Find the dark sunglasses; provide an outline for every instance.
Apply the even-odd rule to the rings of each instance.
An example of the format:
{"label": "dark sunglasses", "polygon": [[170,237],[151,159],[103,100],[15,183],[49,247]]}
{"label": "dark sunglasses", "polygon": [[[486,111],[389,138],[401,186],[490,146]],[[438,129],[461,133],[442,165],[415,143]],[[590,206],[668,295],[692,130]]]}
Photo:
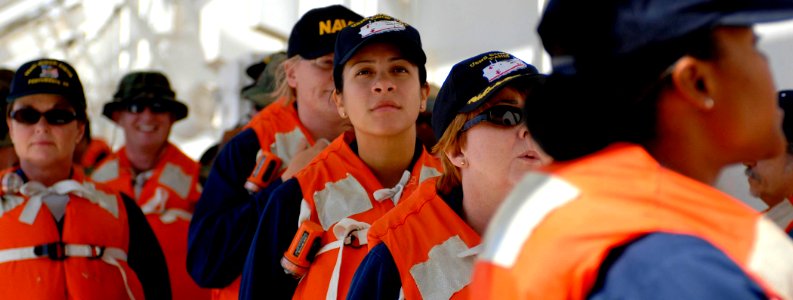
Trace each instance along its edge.
{"label": "dark sunglasses", "polygon": [[522,123],[523,117],[522,109],[518,107],[506,105],[500,105],[489,108],[465,123],[461,131],[462,132],[467,130],[481,122],[486,121],[495,125],[507,127],[513,127]]}
{"label": "dark sunglasses", "polygon": [[128,112],[138,114],[136,113],[141,113],[148,107],[152,113],[166,113],[170,111],[167,106],[161,102],[157,101],[142,101],[140,102],[131,102],[127,104],[126,109]]}
{"label": "dark sunglasses", "polygon": [[52,109],[45,112],[41,112],[32,108],[23,108],[10,113],[11,118],[17,122],[30,125],[37,124],[43,116],[47,123],[51,125],[64,125],[76,120],[78,115],[72,111],[64,109]]}

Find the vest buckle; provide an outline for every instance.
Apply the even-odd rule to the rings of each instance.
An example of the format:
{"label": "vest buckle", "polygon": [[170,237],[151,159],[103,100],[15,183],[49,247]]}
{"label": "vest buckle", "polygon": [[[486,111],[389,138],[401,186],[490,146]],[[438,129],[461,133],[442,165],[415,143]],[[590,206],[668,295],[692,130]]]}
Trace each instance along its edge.
{"label": "vest buckle", "polygon": [[36,256],[46,256],[53,260],[59,261],[63,260],[67,257],[65,251],[65,244],[61,241],[45,244],[35,246],[33,250]]}

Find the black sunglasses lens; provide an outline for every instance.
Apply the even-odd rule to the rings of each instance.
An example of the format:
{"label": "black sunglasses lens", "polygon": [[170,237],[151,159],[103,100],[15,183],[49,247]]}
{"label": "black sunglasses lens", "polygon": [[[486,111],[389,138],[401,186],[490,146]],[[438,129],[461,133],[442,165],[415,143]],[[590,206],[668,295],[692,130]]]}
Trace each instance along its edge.
{"label": "black sunglasses lens", "polygon": [[496,106],[489,110],[488,114],[488,118],[490,122],[500,125],[505,126],[515,126],[519,124],[522,120],[522,112],[520,108],[512,106]]}
{"label": "black sunglasses lens", "polygon": [[167,108],[163,103],[159,102],[153,102],[150,104],[150,108],[153,113],[163,113],[168,111]]}
{"label": "black sunglasses lens", "polygon": [[38,123],[42,116],[43,116],[48,124],[53,125],[61,125],[69,123],[76,119],[76,114],[72,111],[60,109],[53,109],[43,113],[31,108],[26,108],[11,112],[11,117],[17,122],[30,125]]}
{"label": "black sunglasses lens", "polygon": [[69,123],[76,119],[76,114],[70,111],[61,109],[54,109],[43,113],[45,119],[49,124],[56,125],[61,125]]}
{"label": "black sunglasses lens", "polygon": [[28,108],[18,110],[11,112],[11,117],[16,121],[23,124],[37,124],[41,117],[41,113],[37,110]]}
{"label": "black sunglasses lens", "polygon": [[138,103],[132,102],[134,103],[129,103],[127,106],[127,111],[133,113],[141,113],[145,108],[145,107],[142,103]]}
{"label": "black sunglasses lens", "polygon": [[148,107],[152,113],[164,113],[169,111],[166,105],[160,102],[148,102],[144,103],[140,102],[132,102],[127,105],[127,111],[134,113],[141,113]]}

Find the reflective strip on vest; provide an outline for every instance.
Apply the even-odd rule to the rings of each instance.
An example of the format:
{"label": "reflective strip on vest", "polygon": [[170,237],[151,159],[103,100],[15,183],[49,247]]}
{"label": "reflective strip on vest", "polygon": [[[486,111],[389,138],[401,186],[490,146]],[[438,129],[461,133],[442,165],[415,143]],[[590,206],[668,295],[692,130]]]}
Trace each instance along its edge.
{"label": "reflective strip on vest", "polygon": [[186,199],[190,191],[190,186],[192,181],[192,177],[186,173],[177,165],[167,162],[159,177],[158,181],[163,185],[169,188],[175,192],[183,199]]}
{"label": "reflective strip on vest", "polygon": [[11,195],[4,195],[0,200],[0,218],[6,212],[10,211],[17,207],[25,202],[25,199],[22,197]]}
{"label": "reflective strip on vest", "polygon": [[367,192],[364,188],[351,174],[347,173],[346,177],[340,181],[326,183],[324,189],[313,193],[317,214],[322,227],[326,231],[336,223],[345,218],[359,213],[364,212],[373,208],[371,201]]}
{"label": "reflective strip on vest", "polygon": [[175,222],[177,219],[181,219],[185,221],[190,221],[192,217],[192,213],[189,212],[182,209],[172,208],[174,209],[166,209],[159,217],[161,221],[165,224],[169,224]]}
{"label": "reflective strip on vest", "polygon": [[83,184],[71,179],[57,182],[50,187],[46,187],[41,183],[34,181],[29,182],[23,185],[21,189],[22,194],[30,196],[24,208],[19,217],[20,222],[32,225],[42,205],[42,198],[47,195],[52,194],[57,194],[61,195],[74,194],[84,198],[106,210],[118,219],[118,204],[115,196],[95,189],[94,185],[89,182]]}
{"label": "reflective strip on vest", "polygon": [[410,269],[410,273],[417,285],[423,299],[449,299],[457,292],[462,289],[470,283],[475,257],[474,252],[465,243],[458,235],[451,237],[442,243],[433,247],[429,252],[427,261],[413,265]]}
{"label": "reflective strip on vest", "polygon": [[425,165],[422,165],[422,167],[420,171],[419,182],[420,183],[421,183],[430,178],[436,177],[442,175],[437,169],[433,167],[429,167]]}
{"label": "reflective strip on vest", "polygon": [[302,150],[301,146],[308,141],[300,128],[296,128],[290,132],[280,133],[276,133],[274,136],[275,142],[270,145],[270,152],[274,154],[282,160],[281,169],[285,169],[295,154]]}
{"label": "reflective strip on vest", "polygon": [[781,263],[788,262],[792,259],[788,254],[793,252],[793,243],[790,243],[789,238],[777,225],[765,218],[760,218],[757,223],[754,244],[748,263],[748,269],[757,274],[777,293],[784,299],[793,299],[793,268],[790,263]]}
{"label": "reflective strip on vest", "polygon": [[793,223],[793,205],[788,199],[784,199],[784,200],[775,205],[764,214],[775,223],[783,230],[787,230],[791,223]]}
{"label": "reflective strip on vest", "polygon": [[480,258],[490,261],[497,266],[508,268],[512,266],[520,253],[523,244],[537,225],[541,222],[546,215],[555,209],[577,198],[581,194],[579,189],[560,178],[537,172],[529,172],[516,186],[501,206],[493,218],[485,236],[485,248]]}
{"label": "reflective strip on vest", "polygon": [[119,177],[119,163],[118,159],[113,159],[102,164],[98,169],[94,170],[91,176],[92,180],[102,183],[108,182],[114,180]]}
{"label": "reflective strip on vest", "polygon": [[[102,255],[100,260],[119,269],[128,295],[130,299],[135,299],[128,282],[127,276],[123,268],[117,261],[127,261],[127,255],[125,251],[121,249],[113,247],[104,248],[103,251],[100,246],[96,246],[77,244],[66,244],[64,247],[64,255],[67,257],[83,257],[87,258],[96,257],[100,252]],[[0,250],[0,263],[33,259],[50,259],[45,255],[39,256],[35,254],[35,247],[21,247],[3,250]]]}

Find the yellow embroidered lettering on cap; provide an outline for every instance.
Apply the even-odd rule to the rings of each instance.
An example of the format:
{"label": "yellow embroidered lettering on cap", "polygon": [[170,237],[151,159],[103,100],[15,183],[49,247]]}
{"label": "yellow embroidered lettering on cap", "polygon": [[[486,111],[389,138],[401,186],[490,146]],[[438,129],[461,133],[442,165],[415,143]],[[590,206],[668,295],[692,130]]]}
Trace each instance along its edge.
{"label": "yellow embroidered lettering on cap", "polygon": [[320,21],[319,24],[319,34],[320,36],[325,34],[327,33],[331,33],[331,20],[326,20],[324,21]]}

